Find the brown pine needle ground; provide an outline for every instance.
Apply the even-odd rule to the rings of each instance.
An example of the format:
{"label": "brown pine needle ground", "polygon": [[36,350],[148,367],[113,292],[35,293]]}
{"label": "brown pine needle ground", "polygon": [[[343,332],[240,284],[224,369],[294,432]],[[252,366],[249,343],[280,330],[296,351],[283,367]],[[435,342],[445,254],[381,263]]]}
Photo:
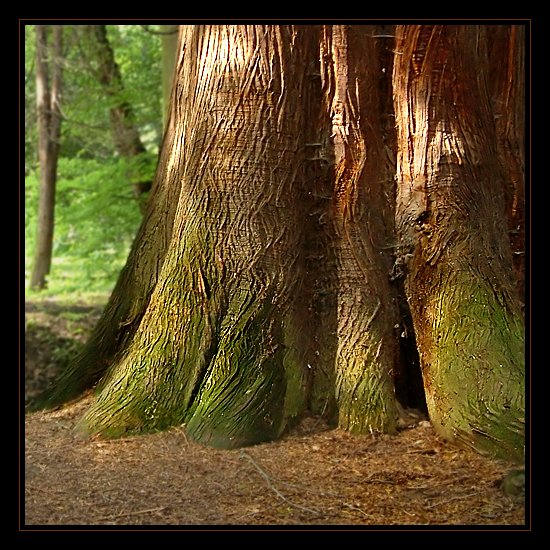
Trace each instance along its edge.
{"label": "brown pine needle ground", "polygon": [[[72,429],[91,401],[88,397],[54,411],[27,413],[25,420],[24,473],[24,516],[20,523],[27,526],[108,526],[218,526],[223,525],[300,526],[332,525],[336,527],[385,525],[496,526],[513,525],[525,530],[525,509],[523,499],[508,498],[499,487],[499,482],[511,467],[447,445],[436,436],[428,422],[421,420],[394,436],[354,436],[339,429],[329,429],[320,418],[307,418],[293,431],[278,441],[232,451],[210,449],[190,441],[180,427],[163,433],[113,440],[79,438]],[[39,366],[48,362],[48,351],[35,339],[37,327],[45,327],[61,339],[78,328],[83,339],[98,311],[87,313],[80,322],[73,317],[70,331],[60,309],[45,310],[41,307],[27,309],[26,353],[27,392],[31,396],[45,380]]]}

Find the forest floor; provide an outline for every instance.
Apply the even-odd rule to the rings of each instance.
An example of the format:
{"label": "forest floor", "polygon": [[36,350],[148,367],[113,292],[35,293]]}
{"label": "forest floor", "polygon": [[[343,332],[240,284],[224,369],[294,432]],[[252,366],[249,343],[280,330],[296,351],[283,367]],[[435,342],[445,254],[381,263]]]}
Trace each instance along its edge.
{"label": "forest floor", "polygon": [[[191,441],[180,426],[163,433],[111,440],[79,438],[72,429],[91,401],[90,395],[53,411],[27,412],[24,419],[24,459],[21,525],[31,529],[40,526],[113,526],[132,528],[136,526],[178,526],[182,529],[200,526],[204,529],[227,526],[269,527],[300,526],[307,530],[325,526],[341,529],[375,526],[495,526],[516,526],[518,530],[526,529],[524,497],[508,497],[499,486],[510,465],[450,446],[437,437],[428,421],[410,410],[409,423],[395,436],[377,435],[357,436],[327,426],[321,418],[308,417],[280,440],[239,450],[224,451],[208,448]],[[54,377],[84,341],[101,312],[101,306],[40,300],[25,303],[25,400],[32,398]]]}

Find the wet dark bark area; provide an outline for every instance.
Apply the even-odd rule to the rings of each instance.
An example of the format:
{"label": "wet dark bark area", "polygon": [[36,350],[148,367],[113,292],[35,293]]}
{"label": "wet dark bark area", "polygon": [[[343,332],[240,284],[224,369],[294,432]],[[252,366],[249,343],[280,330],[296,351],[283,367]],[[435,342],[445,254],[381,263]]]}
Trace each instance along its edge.
{"label": "wet dark bark area", "polygon": [[488,27],[488,49],[490,90],[495,122],[499,158],[503,168],[504,177],[503,182],[509,233],[518,293],[524,306],[526,301],[525,290],[525,264],[527,246],[525,224],[525,87],[526,77],[525,54],[526,37],[525,28],[519,25],[497,25]]}

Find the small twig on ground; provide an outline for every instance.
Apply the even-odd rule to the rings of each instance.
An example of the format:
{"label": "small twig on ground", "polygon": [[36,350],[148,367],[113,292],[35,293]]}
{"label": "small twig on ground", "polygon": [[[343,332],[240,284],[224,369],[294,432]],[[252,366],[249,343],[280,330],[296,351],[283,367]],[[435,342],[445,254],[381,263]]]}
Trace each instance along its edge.
{"label": "small twig on ground", "polygon": [[[313,494],[324,496],[331,496],[340,499],[345,498],[341,495],[330,491],[319,491],[313,490],[306,486],[297,484],[293,484],[283,481],[279,481],[280,484],[289,487],[307,492]],[[365,516],[370,518],[374,517],[372,515],[365,512],[365,511],[358,507],[344,502],[342,506],[346,507],[352,510],[356,510]],[[386,482],[383,479],[382,482]],[[373,481],[378,481],[377,479]]]}
{"label": "small twig on ground", "polygon": [[358,511],[359,512],[364,515],[364,516],[372,519],[373,517],[372,515],[365,512],[365,511],[358,507],[347,503],[343,503],[342,505],[352,510]]}
{"label": "small twig on ground", "polygon": [[98,521],[115,519],[128,516],[160,511],[166,509],[165,505],[160,507],[154,508],[134,511],[126,512],[112,515],[104,516],[97,518]]}
{"label": "small twig on ground", "polygon": [[241,457],[246,457],[257,470],[260,474],[265,480],[271,490],[281,499],[290,505],[294,507],[310,513],[317,514],[321,513],[319,511],[308,508],[295,503],[287,499],[272,483],[272,479],[253,459],[247,452],[241,451]]}
{"label": "small twig on ground", "polygon": [[471,497],[479,495],[478,491],[477,492],[469,493],[465,495],[460,495],[449,498],[442,501],[439,501],[427,506],[425,506],[426,509],[430,509],[441,505],[446,504],[452,501],[457,500],[465,499]]}
{"label": "small twig on ground", "polygon": [[178,427],[177,429],[176,427],[176,431],[180,433],[183,437],[187,446],[189,446],[189,441],[186,434],[184,429],[182,427]]}

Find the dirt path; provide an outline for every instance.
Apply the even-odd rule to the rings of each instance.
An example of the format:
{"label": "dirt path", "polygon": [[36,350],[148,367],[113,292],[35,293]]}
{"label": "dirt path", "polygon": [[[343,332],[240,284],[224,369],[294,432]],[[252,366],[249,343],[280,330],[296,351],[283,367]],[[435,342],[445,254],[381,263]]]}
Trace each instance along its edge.
{"label": "dirt path", "polygon": [[[451,525],[525,525],[524,501],[505,496],[498,484],[509,468],[506,464],[486,459],[474,453],[450,447],[437,438],[428,422],[422,420],[395,436],[353,436],[337,429],[329,429],[319,418],[306,418],[301,425],[279,441],[233,451],[223,451],[203,447],[189,440],[182,429],[176,428],[164,433],[115,440],[79,439],[72,430],[90,400],[90,396],[56,411],[29,413],[25,416],[24,524],[28,526],[54,525],[75,526],[109,525],[126,526],[144,525],[167,526],[250,525],[287,526]],[[63,315],[38,309],[26,313],[34,319],[26,333],[28,355],[40,349],[39,358],[26,356],[30,393],[37,384],[32,372],[47,360],[48,352],[33,339],[39,327],[47,325],[50,335],[69,338]],[[81,320],[72,317],[73,328],[80,327],[79,337],[85,335],[92,314],[87,310]]]}

